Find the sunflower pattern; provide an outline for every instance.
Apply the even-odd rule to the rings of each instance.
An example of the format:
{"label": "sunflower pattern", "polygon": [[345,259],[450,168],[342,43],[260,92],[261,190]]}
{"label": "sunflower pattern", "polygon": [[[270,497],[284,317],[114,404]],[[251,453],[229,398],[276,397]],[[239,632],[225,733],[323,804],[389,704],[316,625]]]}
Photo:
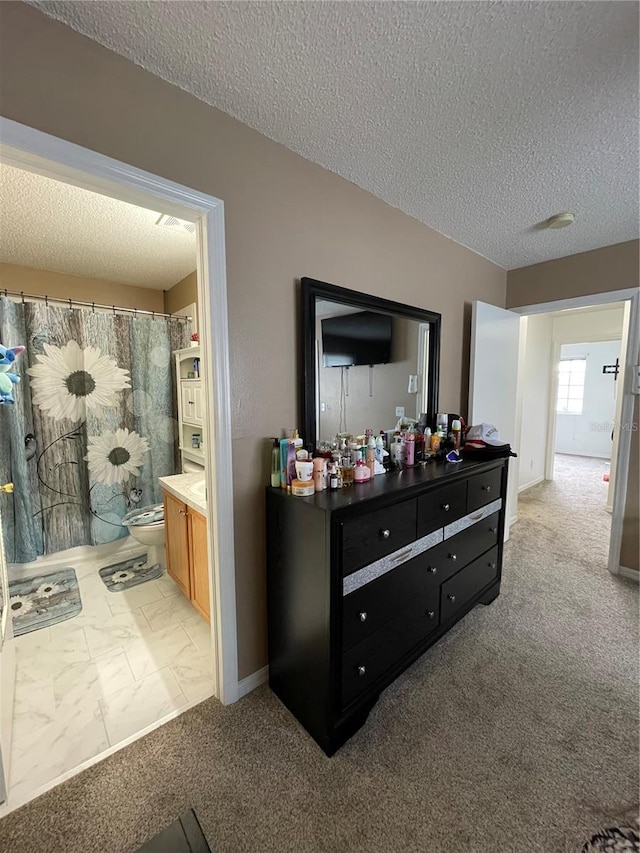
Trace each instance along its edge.
{"label": "sunflower pattern", "polygon": [[10,596],[9,609],[14,616],[27,614],[33,607],[33,602],[30,597],[21,595]]}
{"label": "sunflower pattern", "polygon": [[100,436],[90,437],[88,443],[88,451],[85,457],[91,474],[96,481],[108,485],[121,484],[127,481],[132,476],[139,476],[144,457],[149,450],[149,442],[137,433],[124,428],[114,431],[106,431]]}
{"label": "sunflower pattern", "polygon": [[85,418],[87,414],[98,414],[101,410],[114,407],[117,403],[119,392],[131,387],[129,372],[121,367],[110,357],[102,354],[101,350],[91,346],[81,349],[76,341],[72,340],[60,348],[44,342],[44,354],[35,355],[37,364],[27,370],[31,378],[32,401],[45,413],[57,421],[66,419],[77,422]]}

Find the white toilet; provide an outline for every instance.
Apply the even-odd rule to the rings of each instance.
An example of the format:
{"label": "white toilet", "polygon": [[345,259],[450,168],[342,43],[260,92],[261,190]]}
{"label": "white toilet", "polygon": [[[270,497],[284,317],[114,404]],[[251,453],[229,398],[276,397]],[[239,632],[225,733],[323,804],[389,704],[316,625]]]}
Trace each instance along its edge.
{"label": "white toilet", "polygon": [[148,565],[159,563],[162,567],[166,567],[165,544],[165,533],[164,510],[163,503],[132,510],[123,517],[122,524],[127,527],[130,535],[137,541],[147,547]]}

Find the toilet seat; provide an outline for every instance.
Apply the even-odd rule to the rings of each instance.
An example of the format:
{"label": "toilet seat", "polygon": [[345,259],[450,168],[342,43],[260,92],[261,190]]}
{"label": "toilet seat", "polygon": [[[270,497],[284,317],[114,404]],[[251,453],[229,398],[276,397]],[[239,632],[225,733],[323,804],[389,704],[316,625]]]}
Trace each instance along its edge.
{"label": "toilet seat", "polygon": [[122,519],[122,525],[127,527],[148,526],[159,526],[164,525],[164,508],[162,503],[132,510],[125,515]]}

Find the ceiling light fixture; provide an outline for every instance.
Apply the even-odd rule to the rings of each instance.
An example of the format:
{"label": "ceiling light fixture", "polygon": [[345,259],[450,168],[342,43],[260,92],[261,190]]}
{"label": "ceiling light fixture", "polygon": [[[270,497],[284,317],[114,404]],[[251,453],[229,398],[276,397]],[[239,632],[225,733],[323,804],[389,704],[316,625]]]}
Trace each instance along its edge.
{"label": "ceiling light fixture", "polygon": [[575,219],[575,214],[571,212],[562,212],[549,217],[546,221],[546,227],[550,229],[559,229],[572,225]]}

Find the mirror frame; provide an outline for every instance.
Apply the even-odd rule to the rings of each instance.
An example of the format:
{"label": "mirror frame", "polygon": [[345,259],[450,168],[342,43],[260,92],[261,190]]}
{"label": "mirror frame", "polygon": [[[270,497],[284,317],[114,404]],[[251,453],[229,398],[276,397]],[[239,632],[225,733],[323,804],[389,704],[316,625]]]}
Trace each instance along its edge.
{"label": "mirror frame", "polygon": [[305,445],[310,444],[315,448],[317,443],[316,426],[316,374],[315,353],[316,299],[320,298],[368,310],[379,311],[429,324],[429,385],[427,413],[429,424],[434,424],[438,408],[441,323],[441,315],[438,313],[341,287],[303,276],[301,280],[301,303],[303,361],[300,420]]}

